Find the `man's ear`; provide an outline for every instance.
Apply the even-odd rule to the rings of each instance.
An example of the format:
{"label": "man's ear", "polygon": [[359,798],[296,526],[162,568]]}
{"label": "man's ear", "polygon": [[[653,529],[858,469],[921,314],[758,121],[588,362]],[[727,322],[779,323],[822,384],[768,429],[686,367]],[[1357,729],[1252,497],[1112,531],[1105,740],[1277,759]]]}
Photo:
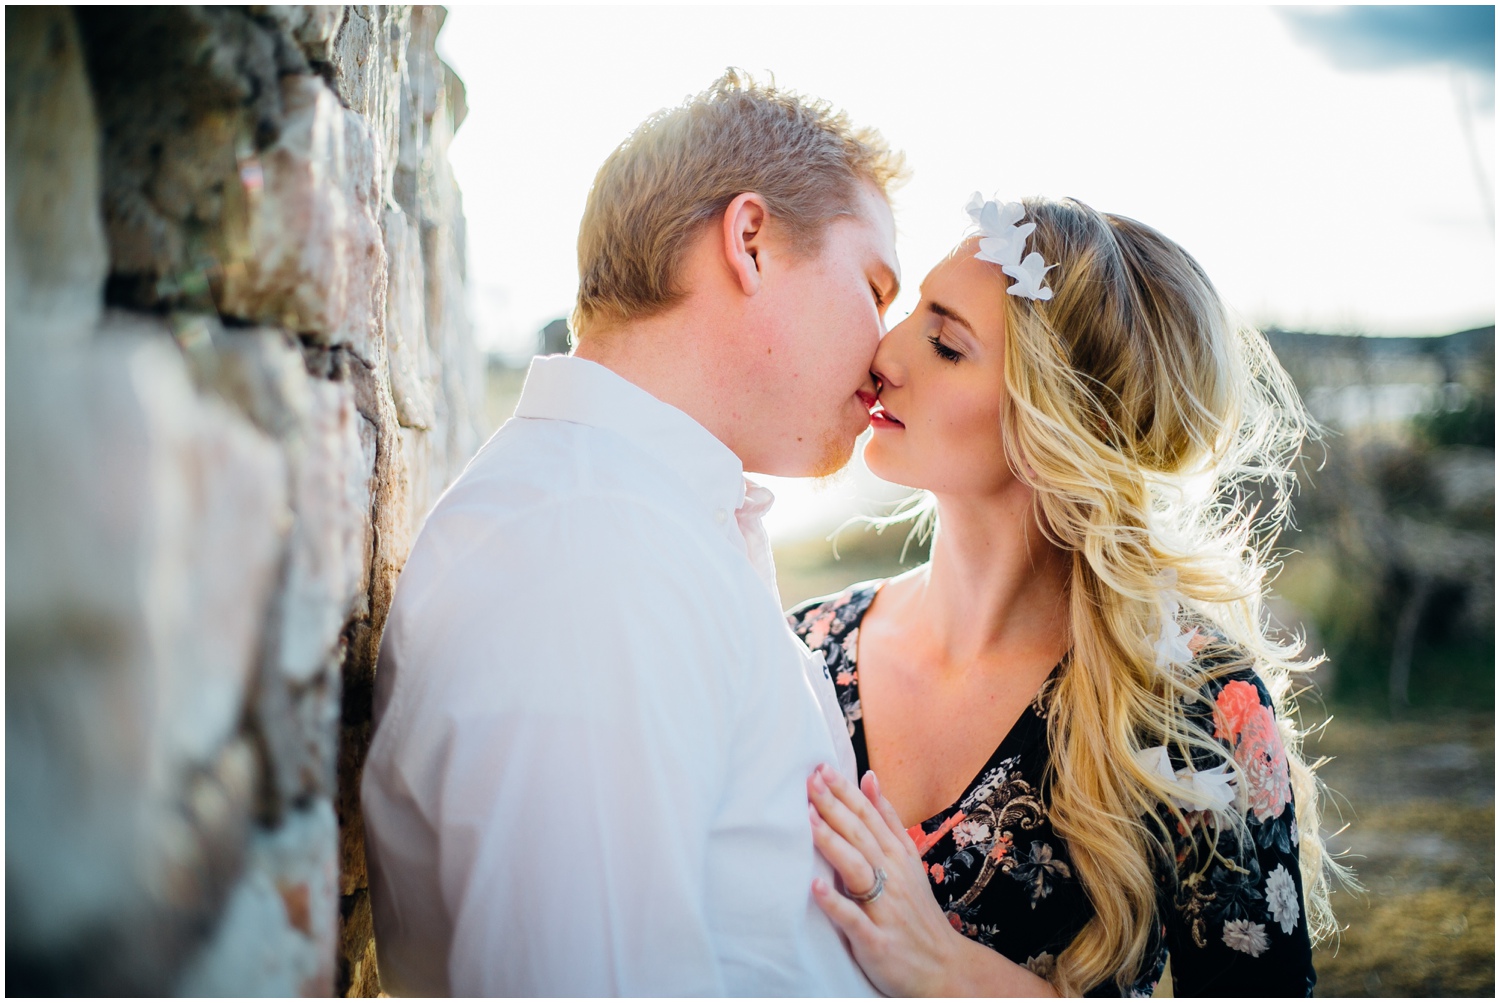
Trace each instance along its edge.
{"label": "man's ear", "polygon": [[736,196],[727,207],[722,218],[722,246],[725,262],[742,291],[747,296],[755,295],[760,288],[761,276],[759,256],[764,246],[764,227],[768,214],[764,198],[755,193],[747,192]]}

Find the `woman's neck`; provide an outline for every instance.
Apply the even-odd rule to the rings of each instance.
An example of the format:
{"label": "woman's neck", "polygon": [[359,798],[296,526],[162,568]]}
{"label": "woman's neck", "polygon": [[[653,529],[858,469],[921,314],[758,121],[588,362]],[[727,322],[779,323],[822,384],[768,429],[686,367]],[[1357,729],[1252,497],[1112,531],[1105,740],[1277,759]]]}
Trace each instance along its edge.
{"label": "woman's neck", "polygon": [[928,626],[930,642],[943,665],[959,668],[1000,660],[1010,663],[1060,659],[1069,646],[1067,591],[1072,559],[1047,539],[1035,519],[1032,491],[1017,481],[1013,489],[995,498],[938,498],[938,529],[927,570],[912,596],[917,621]]}

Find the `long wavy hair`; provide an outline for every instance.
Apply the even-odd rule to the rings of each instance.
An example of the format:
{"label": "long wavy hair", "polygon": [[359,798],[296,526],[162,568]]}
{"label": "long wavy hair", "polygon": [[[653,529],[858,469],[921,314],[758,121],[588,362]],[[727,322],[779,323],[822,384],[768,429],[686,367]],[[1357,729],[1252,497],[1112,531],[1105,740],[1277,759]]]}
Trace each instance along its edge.
{"label": "long wavy hair", "polygon": [[[1027,220],[1037,225],[1028,245],[1052,264],[1050,302],[1008,296],[997,268],[995,289],[1004,305],[1006,398],[999,421],[1013,472],[1033,487],[1039,531],[1072,556],[1069,592],[1071,655],[1050,693],[1048,724],[1052,752],[1051,816],[1093,905],[1095,915],[1057,959],[1052,979],[1069,996],[1111,980],[1125,986],[1137,976],[1156,926],[1158,893],[1152,861],[1173,858],[1171,834],[1153,821],[1179,790],[1137,762],[1137,751],[1164,743],[1190,761],[1195,752],[1222,760],[1224,746],[1189,716],[1211,676],[1251,665],[1272,695],[1286,751],[1298,819],[1300,864],[1307,920],[1315,942],[1334,933],[1329,880],[1345,876],[1319,836],[1319,784],[1301,756],[1291,681],[1321,659],[1298,659],[1304,643],[1274,630],[1262,608],[1278,533],[1289,520],[1296,464],[1305,442],[1318,431],[1262,334],[1235,323],[1203,270],[1181,247],[1148,226],[1071,200],[1026,199]],[[1210,641],[1192,665],[1159,666],[1154,645],[1163,630],[1168,593],[1182,605],[1176,619]],[[1247,785],[1238,764],[1232,764],[1243,802]],[[1243,838],[1244,804],[1236,822]]]}

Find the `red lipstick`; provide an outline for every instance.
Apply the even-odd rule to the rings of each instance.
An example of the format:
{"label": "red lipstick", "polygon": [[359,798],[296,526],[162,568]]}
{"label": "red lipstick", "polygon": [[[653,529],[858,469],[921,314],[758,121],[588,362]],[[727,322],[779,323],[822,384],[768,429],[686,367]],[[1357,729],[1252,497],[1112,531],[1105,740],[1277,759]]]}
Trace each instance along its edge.
{"label": "red lipstick", "polygon": [[904,424],[886,410],[884,405],[877,399],[872,399],[870,407],[870,419],[872,428],[904,428]]}

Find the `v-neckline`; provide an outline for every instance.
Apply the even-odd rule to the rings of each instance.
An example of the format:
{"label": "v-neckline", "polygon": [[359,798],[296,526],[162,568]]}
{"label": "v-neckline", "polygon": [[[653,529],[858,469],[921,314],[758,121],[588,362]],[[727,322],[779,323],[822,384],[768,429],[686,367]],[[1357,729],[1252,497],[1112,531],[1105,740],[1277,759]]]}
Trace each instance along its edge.
{"label": "v-neckline", "polygon": [[[925,826],[931,823],[940,823],[953,815],[976,787],[998,763],[1017,754],[1003,755],[1012,746],[1019,742],[1023,724],[1030,730],[1045,720],[1037,711],[1038,703],[1068,657],[1064,656],[1045,677],[993,751],[950,804],[916,824]],[[865,733],[865,718],[859,685],[859,655],[864,639],[862,634],[857,639],[852,651],[846,649],[845,654],[849,660],[851,669],[850,685],[855,699],[860,701],[860,716],[854,723],[854,730],[850,737],[855,753],[857,770],[860,776],[871,767]],[[891,579],[885,579],[874,586],[855,619],[849,626],[849,631],[861,629],[865,617],[880,591]]]}

